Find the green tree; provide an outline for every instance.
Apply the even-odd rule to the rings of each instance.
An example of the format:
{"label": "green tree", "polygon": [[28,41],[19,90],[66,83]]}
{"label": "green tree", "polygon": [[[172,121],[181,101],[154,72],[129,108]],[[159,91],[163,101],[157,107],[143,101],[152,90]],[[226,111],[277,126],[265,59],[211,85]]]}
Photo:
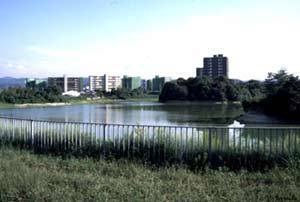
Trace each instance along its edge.
{"label": "green tree", "polygon": [[265,82],[266,90],[266,98],[262,100],[261,104],[264,110],[269,113],[272,114],[294,119],[300,119],[300,82],[299,78],[291,74],[288,74],[285,70],[281,70],[277,73],[270,73],[268,77]]}

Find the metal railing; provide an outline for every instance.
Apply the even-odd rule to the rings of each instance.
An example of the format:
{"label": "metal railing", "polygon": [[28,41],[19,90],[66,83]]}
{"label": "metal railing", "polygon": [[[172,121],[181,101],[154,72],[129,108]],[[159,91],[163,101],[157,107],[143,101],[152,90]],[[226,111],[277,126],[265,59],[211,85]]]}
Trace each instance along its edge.
{"label": "metal railing", "polygon": [[3,144],[10,144],[24,148],[29,148],[41,152],[59,152],[84,153],[88,155],[106,156],[111,155],[132,158],[139,158],[154,161],[177,161],[181,162],[188,161],[201,153],[207,153],[209,159],[213,153],[223,154],[228,153],[248,154],[257,153],[269,156],[278,155],[290,156],[299,153],[300,139],[300,127],[250,127],[240,128],[218,127],[200,127],[166,126],[140,125],[88,123],[47,121],[0,117],[0,142]]}

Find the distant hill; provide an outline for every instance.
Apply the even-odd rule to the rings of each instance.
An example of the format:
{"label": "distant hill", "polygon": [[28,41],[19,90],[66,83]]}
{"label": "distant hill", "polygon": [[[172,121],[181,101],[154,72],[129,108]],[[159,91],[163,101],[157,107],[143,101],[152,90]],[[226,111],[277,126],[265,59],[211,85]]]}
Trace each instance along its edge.
{"label": "distant hill", "polygon": [[7,77],[4,77],[0,78],[0,88],[16,87],[25,87],[25,80],[27,79],[23,78],[19,78]]}

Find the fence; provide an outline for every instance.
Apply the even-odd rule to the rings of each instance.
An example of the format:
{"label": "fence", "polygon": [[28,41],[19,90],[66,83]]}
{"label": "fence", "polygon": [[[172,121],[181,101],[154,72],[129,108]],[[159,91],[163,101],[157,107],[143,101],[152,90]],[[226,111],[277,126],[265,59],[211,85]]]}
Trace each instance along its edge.
{"label": "fence", "polygon": [[267,156],[281,155],[288,156],[292,156],[299,153],[300,137],[300,128],[280,127],[263,127],[255,128],[251,127],[239,128],[217,127],[199,127],[165,126],[135,125],[68,122],[45,121],[10,118],[0,118],[0,142],[3,144],[9,144],[20,147],[32,149],[39,152],[52,152],[80,154],[84,154],[94,156],[112,156],[143,159],[158,162],[173,161],[184,162],[188,162],[201,154],[207,154],[209,160],[214,153],[223,154],[234,153],[242,155],[249,155],[253,153],[258,153]]}

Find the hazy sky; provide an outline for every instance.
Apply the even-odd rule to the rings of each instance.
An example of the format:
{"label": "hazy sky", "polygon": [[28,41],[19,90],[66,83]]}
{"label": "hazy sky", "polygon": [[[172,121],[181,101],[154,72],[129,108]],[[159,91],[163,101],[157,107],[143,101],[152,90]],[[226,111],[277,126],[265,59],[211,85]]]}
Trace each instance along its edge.
{"label": "hazy sky", "polygon": [[202,66],[203,58],[215,54],[223,54],[229,57],[229,77],[246,80],[251,78],[258,79],[266,78],[267,72],[273,72],[285,67],[290,73],[300,75],[300,0],[176,0],[8,0],[0,0],[0,76],[33,77],[59,76],[65,74],[77,76],[100,75],[105,73],[113,75],[138,75],[148,79],[155,75],[170,76],[174,78],[195,76],[195,68]]}

